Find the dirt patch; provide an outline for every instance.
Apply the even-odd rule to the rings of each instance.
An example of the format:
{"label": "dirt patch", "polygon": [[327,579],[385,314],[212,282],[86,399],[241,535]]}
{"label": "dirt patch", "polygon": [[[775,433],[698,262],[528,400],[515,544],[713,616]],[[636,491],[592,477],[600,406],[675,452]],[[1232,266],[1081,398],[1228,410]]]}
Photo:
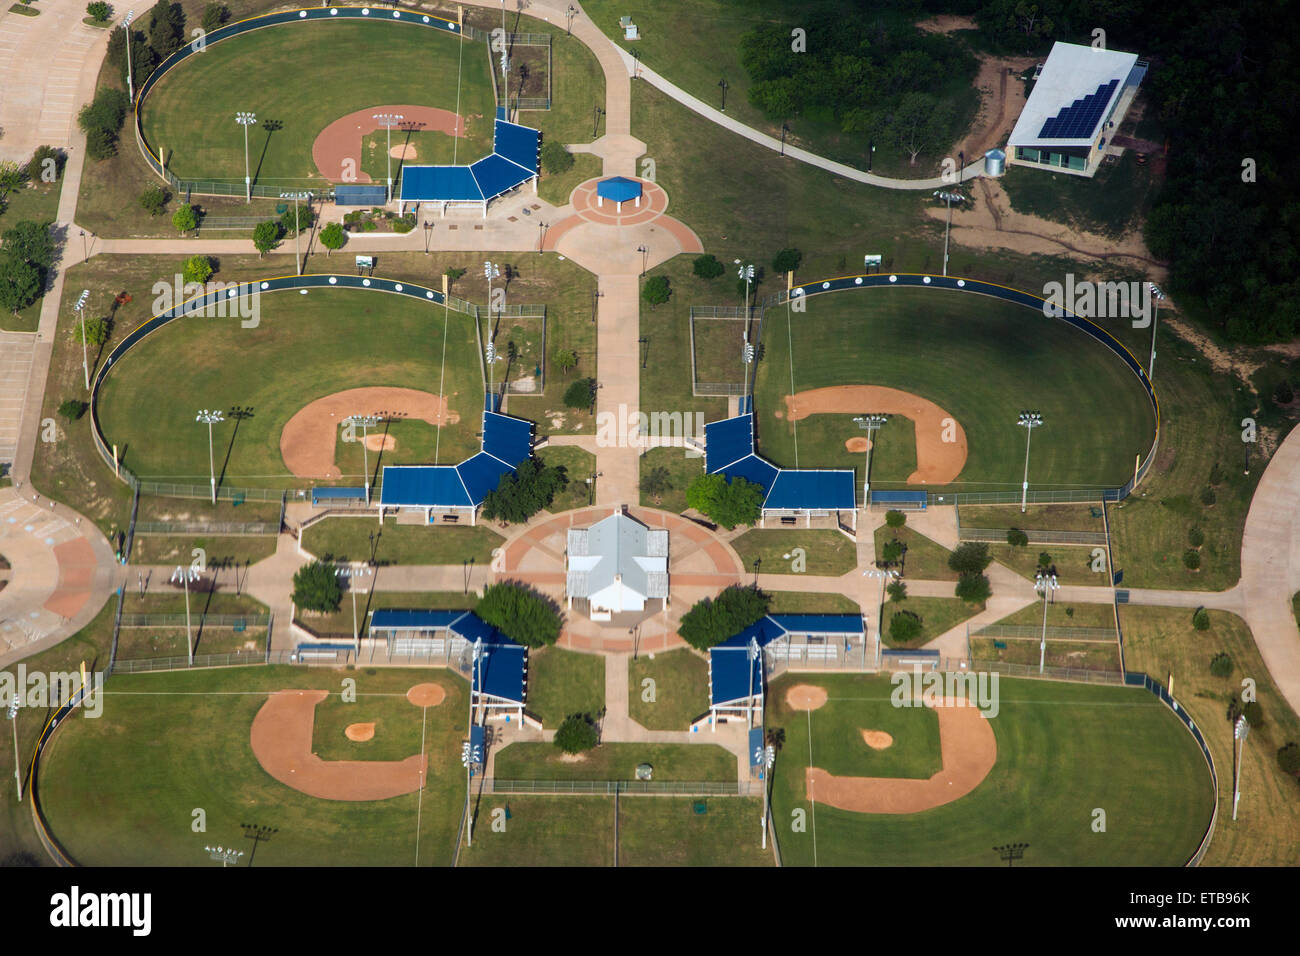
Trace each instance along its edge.
{"label": "dirt patch", "polygon": [[968,133],[950,152],[953,157],[963,152],[966,164],[978,160],[987,150],[1005,145],[1026,101],[1025,84],[1017,75],[1037,62],[1037,58],[1029,57],[996,58],[981,57],[975,84],[981,95],[980,107]]}
{"label": "dirt patch", "polygon": [[[436,426],[458,424],[460,415],[449,408],[447,400],[431,393],[406,388],[386,387],[369,387],[345,390],[314,401],[298,411],[286,424],[281,432],[280,449],[285,465],[295,476],[303,478],[339,478],[342,474],[334,464],[335,448],[341,422],[350,415],[386,413],[390,416],[419,419]],[[379,450],[377,445],[367,445],[373,450]],[[382,439],[381,433],[370,437]]]}
{"label": "dirt patch", "polygon": [[883,750],[889,748],[893,743],[892,735],[886,732],[875,730],[862,729],[861,732],[864,742],[871,748],[875,750]]}
{"label": "dirt patch", "polygon": [[559,759],[561,763],[580,763],[587,760],[586,754],[579,753],[577,754],[562,753]]}
{"label": "dirt patch", "polygon": [[853,453],[864,453],[872,447],[872,442],[866,438],[861,436],[857,436],[847,439],[845,442],[846,451]]}
{"label": "dirt patch", "polygon": [[375,725],[372,721],[368,723],[356,723],[348,725],[345,729],[345,735],[349,741],[362,742],[373,739],[375,732]]}
{"label": "dirt patch", "polygon": [[828,699],[828,692],[823,688],[818,686],[801,684],[790,688],[787,692],[786,697],[787,703],[792,709],[806,711],[818,709],[825,705]]}
{"label": "dirt patch", "polygon": [[808,798],[851,812],[900,814],[920,812],[952,802],[970,793],[984,780],[996,762],[997,750],[996,739],[989,723],[974,706],[963,701],[937,707],[941,748],[942,769],[927,780],[834,776],[819,768],[809,767],[806,771],[806,791]]}
{"label": "dirt patch", "polygon": [[974,19],[966,16],[948,15],[937,15],[915,23],[916,28],[924,32],[946,34],[962,30],[970,30],[977,29],[977,25]]}
{"label": "dirt patch", "polygon": [[[372,178],[361,170],[362,147],[363,137],[379,128],[373,117],[378,113],[397,113],[404,117],[403,125],[394,128],[394,135],[409,126],[422,131],[432,130],[460,137],[464,137],[464,122],[453,112],[443,109],[411,105],[386,105],[373,107],[348,114],[330,123],[314,140],[312,150],[314,164],[324,179],[334,182],[370,183]],[[397,158],[400,147],[394,147],[393,155]]]}
{"label": "dirt patch", "polygon": [[346,801],[381,800],[418,791],[423,784],[427,763],[425,755],[413,755],[401,761],[324,761],[311,752],[315,707],[330,695],[326,690],[283,690],[270,695],[253,720],[250,732],[251,747],[258,762],[273,778],[289,787],[317,798]]}
{"label": "dirt patch", "polygon": [[403,145],[394,146],[389,150],[389,154],[392,158],[406,160],[413,160],[418,158],[416,146],[413,144],[401,144]]}
{"label": "dirt patch", "polygon": [[956,480],[967,460],[967,442],[964,430],[954,417],[934,403],[913,394],[889,387],[861,385],[857,386],[835,386],[804,391],[785,398],[787,419],[798,420],[818,413],[882,413],[905,416],[914,422],[917,468],[907,479],[908,484],[946,484]]}
{"label": "dirt patch", "polygon": [[443,687],[435,683],[423,683],[412,686],[406,693],[407,700],[416,706],[425,707],[437,706],[443,703],[446,695]]}
{"label": "dirt patch", "polygon": [[392,435],[384,434],[369,434],[365,436],[365,444],[368,450],[374,452],[392,450],[397,447],[396,439]]}

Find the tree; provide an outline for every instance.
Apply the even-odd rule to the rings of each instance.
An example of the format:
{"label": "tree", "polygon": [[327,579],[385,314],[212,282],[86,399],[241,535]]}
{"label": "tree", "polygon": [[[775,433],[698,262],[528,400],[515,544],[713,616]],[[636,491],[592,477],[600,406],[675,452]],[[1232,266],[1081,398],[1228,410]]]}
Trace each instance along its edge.
{"label": "tree", "polygon": [[575,350],[571,349],[558,349],[553,356],[554,361],[561,374],[567,374],[575,368],[578,363],[578,356]]}
{"label": "tree", "polygon": [[959,545],[948,557],[948,565],[951,570],[963,575],[970,574],[981,574],[993,560],[987,544],[980,542],[967,542]]}
{"label": "tree", "polygon": [[[86,345],[97,347],[106,343],[110,333],[110,322],[104,318],[86,319],[84,325],[84,336]],[[76,322],[72,328],[72,337],[81,345],[82,337],[83,322]]]}
{"label": "tree", "polygon": [[882,546],[881,555],[881,563],[887,567],[898,563],[901,559],[904,553],[904,547],[902,542],[897,539],[891,539]]}
{"label": "tree", "polygon": [[[147,42],[144,33],[136,29],[130,29],[130,64],[134,80],[137,85],[145,81],[157,66],[158,58]],[[107,52],[107,60],[117,69],[120,82],[125,87],[127,79],[128,60],[126,51],[128,39],[127,30],[119,28],[111,31]],[[136,23],[142,22],[137,18]]]}
{"label": "tree", "polygon": [[448,279],[448,283],[449,287],[465,275],[467,269],[461,268],[449,267],[444,273]]}
{"label": "tree", "polygon": [[179,232],[183,234],[197,227],[197,217],[194,206],[187,204],[182,204],[174,212],[172,218],[172,224]]}
{"label": "tree", "polygon": [[331,222],[322,228],[319,233],[321,243],[327,250],[327,256],[344,245],[346,241],[346,232],[340,222]]}
{"label": "tree", "polygon": [[705,254],[696,258],[693,263],[693,271],[697,277],[707,280],[712,280],[724,274],[726,268],[713,254]]}
{"label": "tree", "polygon": [[188,258],[184,264],[183,271],[183,278],[185,283],[206,283],[214,272],[210,257],[203,255],[196,255]]}
{"label": "tree", "polygon": [[145,189],[139,198],[140,205],[153,216],[158,216],[164,212],[166,204],[170,198],[170,194],[167,189],[160,185],[152,185]]}
{"label": "tree", "polygon": [[896,144],[909,155],[909,164],[915,166],[919,154],[942,144],[953,124],[954,111],[951,101],[923,92],[909,92],[900,98],[892,118],[891,128]]}
{"label": "tree", "polygon": [[317,560],[300,568],[294,575],[292,599],[297,608],[325,613],[331,613],[338,610],[341,602],[342,590],[334,567],[330,564]]}
{"label": "tree", "polygon": [[1203,631],[1209,629],[1211,621],[1207,610],[1203,607],[1198,609],[1194,612],[1193,619],[1193,625],[1195,629]]}
{"label": "tree", "polygon": [[504,581],[487,586],[475,609],[475,615],[519,644],[534,648],[552,645],[559,639],[562,623],[560,612],[553,601],[523,583]]}
{"label": "tree", "polygon": [[663,494],[672,488],[671,474],[665,466],[655,466],[650,468],[642,478],[640,485],[642,491],[655,499],[656,503],[660,502]]}
{"label": "tree", "polygon": [[181,47],[184,34],[184,13],[179,3],[172,3],[167,0],[159,0],[146,16],[146,27],[149,45],[160,62]]}
{"label": "tree", "polygon": [[59,415],[70,421],[79,420],[89,407],[87,402],[74,399],[68,399],[61,403],[57,410]]}
{"label": "tree", "polygon": [[0,306],[15,314],[35,302],[42,292],[42,279],[40,271],[35,267],[21,260],[0,254]]}
{"label": "tree", "polygon": [[1209,669],[1212,675],[1222,678],[1227,678],[1232,674],[1233,668],[1233,662],[1231,657],[1225,652],[1219,652],[1214,655],[1210,662]]}
{"label": "tree", "polygon": [[988,577],[979,573],[962,574],[954,590],[957,597],[969,603],[982,605],[990,598],[992,593]]}
{"label": "tree", "polygon": [[1028,537],[1026,533],[1019,529],[1012,528],[1007,531],[1007,543],[1013,547],[1024,547],[1028,545]]}
{"label": "tree", "polygon": [[887,526],[893,529],[901,528],[905,525],[907,518],[904,512],[892,509],[887,511],[885,517]]}
{"label": "tree", "polygon": [[740,524],[754,524],[761,512],[763,496],[761,487],[740,477],[729,480],[724,474],[717,473],[702,475],[693,480],[686,490],[687,504],[729,530]]}
{"label": "tree", "polygon": [[567,387],[563,395],[563,401],[566,406],[572,409],[581,410],[589,408],[593,402],[596,383],[595,378],[582,378],[576,380]]}
{"label": "tree", "polygon": [[791,247],[780,250],[775,256],[772,265],[775,273],[782,274],[795,271],[798,267],[802,259],[802,253],[798,248]]}
{"label": "tree", "polygon": [[590,714],[572,714],[567,716],[556,731],[553,744],[566,753],[571,754],[582,753],[595,747],[598,742],[598,733]]}
{"label": "tree", "polygon": [[575,162],[574,156],[560,142],[552,140],[545,140],[541,148],[541,161],[544,171],[550,174],[557,174],[562,173],[572,168]]}
{"label": "tree", "polygon": [[733,585],[723,590],[715,599],[706,598],[696,604],[682,616],[678,629],[679,636],[692,646],[703,651],[727,639],[762,619],[768,612],[771,596],[755,588]]}
{"label": "tree", "polygon": [[652,276],[646,280],[642,292],[642,298],[653,307],[668,302],[672,293],[670,281],[667,276]]}
{"label": "tree", "polygon": [[907,596],[907,588],[905,583],[900,580],[893,580],[886,588],[886,592],[892,602],[900,602],[906,600]]}
{"label": "tree", "polygon": [[889,637],[894,644],[905,644],[921,636],[923,628],[922,619],[912,611],[898,611],[892,616],[889,626]]}
{"label": "tree", "polygon": [[1248,724],[1253,728],[1258,728],[1263,726],[1265,722],[1262,706],[1258,701],[1248,701],[1242,707],[1242,716],[1244,716]]}
{"label": "tree", "polygon": [[108,3],[99,0],[95,0],[86,6],[86,13],[97,23],[103,23],[107,21],[111,12],[111,8]]}
{"label": "tree", "polygon": [[1211,487],[1207,487],[1203,491],[1200,497],[1202,505],[1209,507],[1214,505],[1217,501],[1217,494]]}
{"label": "tree", "polygon": [[44,276],[54,261],[55,245],[48,224],[24,219],[0,236],[3,245],[1,253],[5,258],[24,262],[34,267]]}
{"label": "tree", "polygon": [[547,466],[536,459],[529,459],[519,465],[514,473],[507,473],[502,476],[496,488],[488,492],[483,501],[482,508],[483,517],[488,520],[501,520],[513,523],[523,523],[543,509],[550,506],[556,494],[567,486],[568,478],[564,468]]}
{"label": "tree", "polygon": [[108,130],[96,127],[86,131],[86,153],[90,158],[98,161],[110,158],[117,153],[117,135]]}
{"label": "tree", "polygon": [[280,223],[268,220],[257,224],[253,231],[253,242],[259,253],[259,257],[263,256],[277,245],[280,239]]}
{"label": "tree", "polygon": [[87,137],[87,154],[96,159],[105,159],[115,154],[118,135],[130,107],[130,100],[124,91],[108,87],[101,87],[96,93],[92,101],[84,106],[78,114],[78,124]]}
{"label": "tree", "polygon": [[[66,154],[63,150],[46,144],[37,147],[32,156],[21,170],[25,178],[33,181],[52,182],[61,177],[66,160]],[[53,178],[49,175],[53,171]]]}
{"label": "tree", "polygon": [[1277,757],[1279,766],[1284,772],[1293,776],[1300,775],[1300,747],[1292,740],[1278,750]]}
{"label": "tree", "polygon": [[1190,571],[1194,571],[1199,569],[1201,564],[1201,556],[1199,552],[1193,549],[1187,549],[1183,555],[1183,565]]}
{"label": "tree", "polygon": [[206,5],[202,14],[201,27],[206,33],[211,33],[227,22],[230,16],[229,8],[221,3],[211,2]]}
{"label": "tree", "polygon": [[1188,540],[1190,545],[1195,548],[1199,548],[1204,544],[1205,538],[1204,532],[1196,527],[1192,527],[1188,533]]}
{"label": "tree", "polygon": [[1040,552],[1037,561],[1037,567],[1040,569],[1045,570],[1052,565],[1052,557],[1050,553],[1046,552]]}
{"label": "tree", "polygon": [[295,202],[287,207],[279,220],[285,234],[294,233],[311,226],[315,218],[308,203]]}

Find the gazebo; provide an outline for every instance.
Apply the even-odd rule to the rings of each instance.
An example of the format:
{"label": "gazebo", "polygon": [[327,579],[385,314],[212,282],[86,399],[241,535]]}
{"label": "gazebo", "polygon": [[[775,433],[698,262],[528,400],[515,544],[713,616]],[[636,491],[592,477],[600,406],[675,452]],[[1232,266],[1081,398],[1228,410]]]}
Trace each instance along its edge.
{"label": "gazebo", "polygon": [[643,190],[641,182],[637,180],[619,176],[602,180],[597,183],[597,207],[603,206],[603,200],[608,199],[616,203],[618,212],[621,212],[622,203],[632,200],[639,209]]}

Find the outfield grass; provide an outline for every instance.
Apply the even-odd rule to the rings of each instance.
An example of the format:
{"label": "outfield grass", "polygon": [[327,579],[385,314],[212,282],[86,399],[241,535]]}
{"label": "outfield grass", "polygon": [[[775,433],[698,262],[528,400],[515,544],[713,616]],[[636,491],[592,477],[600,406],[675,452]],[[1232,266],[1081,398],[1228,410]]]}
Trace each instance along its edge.
{"label": "outfield grass", "polygon": [[[318,134],[334,120],[353,112],[382,105],[424,105],[457,111],[459,75],[459,114],[465,119],[466,135],[457,146],[457,162],[472,161],[490,152],[495,108],[486,45],[461,41],[434,30],[377,22],[342,21],[276,25],[212,45],[200,56],[191,56],[168,73],[150,94],[140,115],[146,140],[156,152],[166,151],[169,169],[183,178],[243,180],[243,138],[232,119],[236,110],[254,111],[259,124],[249,129],[250,162],[255,183],[285,179],[342,181],[343,170],[318,172],[312,159],[312,144]],[[432,155],[419,160],[452,163],[452,138],[443,136]],[[347,82],[323,82],[319,65],[333,62],[346,70]],[[273,63],[274,81],[249,85],[248,77],[264,74]],[[280,124],[268,131],[267,121]]]}
{"label": "outfield grass", "polygon": [[[904,389],[936,403],[960,422],[967,436],[968,461],[950,490],[1011,490],[1020,484],[1025,434],[1014,425],[1019,408],[1031,407],[1041,411],[1047,424],[1036,433],[1028,472],[1031,487],[1120,486],[1132,473],[1133,454],[1150,448],[1154,425],[1152,409],[1135,377],[1112,353],[1083,333],[1062,323],[1045,324],[1024,306],[944,290],[874,289],[810,299],[797,339],[785,328],[787,316],[775,309],[763,333],[765,356],[758,368],[756,394],[761,450],[776,463],[788,466],[861,469],[862,455],[845,451],[843,442],[859,432],[849,415],[818,415],[796,422],[784,420],[784,397],[795,391],[845,384],[874,384]],[[905,483],[909,473],[890,459],[887,426],[879,440],[881,455],[872,457],[873,481],[895,488]],[[829,434],[819,420],[840,423]],[[925,330],[918,333],[916,315],[924,315]],[[845,341],[861,342],[861,349],[844,349]]]}
{"label": "outfield grass", "polygon": [[574,446],[554,446],[540,449],[536,454],[547,466],[564,468],[568,482],[564,490],[557,494],[549,509],[556,513],[588,506],[590,499],[590,490],[586,479],[596,472],[596,458],[591,453]]}
{"label": "outfield grass", "polygon": [[650,656],[640,656],[630,662],[628,672],[629,694],[629,713],[633,720],[650,730],[687,731],[692,721],[709,710],[709,665],[705,658],[687,649],[679,649]]}
{"label": "outfield grass", "polygon": [[[256,761],[249,744],[249,727],[269,693],[286,688],[321,688],[338,695],[340,675],[300,668],[264,667],[114,677],[106,684],[104,710],[100,719],[71,718],[45,754],[40,781],[42,801],[52,832],[76,861],[89,866],[123,865],[210,866],[202,846],[216,842],[244,847],[241,824],[250,821],[279,828],[274,838],[258,846],[255,866],[408,865],[415,863],[418,794],[368,802],[328,801],[309,797],[272,779]],[[464,777],[459,764],[459,741],[463,736],[467,685],[448,671],[400,670],[355,671],[359,700],[372,693],[402,693],[414,683],[434,680],[448,691],[444,705],[428,710],[425,744],[430,768],[418,827],[421,865],[449,865],[463,801]],[[410,722],[398,729],[415,753],[419,751],[421,710],[408,705]],[[207,832],[199,835],[191,831],[192,810],[198,806],[206,811]]]}
{"label": "outfield grass", "polygon": [[[313,400],[345,389],[370,385],[398,386],[443,393],[461,423],[442,427],[437,463],[458,462],[477,451],[476,429],[483,386],[472,322],[461,314],[423,307],[402,297],[345,290],[319,291],[312,297],[277,292],[262,297],[260,325],[245,329],[239,319],[180,318],[149,336],[122,359],[101,390],[100,417],[107,440],[120,446],[124,463],[139,475],[194,481],[207,478],[207,430],[194,425],[191,407],[174,402],[177,370],[193,402],[202,407],[250,406],[255,414],[243,421],[216,426],[213,440],[223,447],[216,457],[226,485],[281,484],[291,477],[280,454],[280,433],[292,415]],[[445,380],[437,371],[443,367],[445,326]]]}
{"label": "outfield grass", "polygon": [[[792,712],[784,702],[784,691],[793,683],[822,684],[834,698],[861,698],[863,720],[882,712],[890,695],[890,682],[879,677],[786,675],[774,683],[767,725],[784,727],[787,739],[775,766],[772,801],[782,858],[785,865],[999,865],[993,846],[1012,841],[1028,842],[1025,865],[1182,865],[1196,848],[1210,818],[1212,797],[1206,767],[1191,736],[1154,696],[1136,689],[1009,679],[1000,681],[1000,714],[991,720],[998,747],[998,760],[988,777],[968,797],[916,815],[854,814],[818,804],[814,814],[804,792],[811,726],[813,766],[824,766],[861,741],[841,732],[823,734],[823,711]],[[791,832],[792,810],[808,810],[806,832]],[[1107,811],[1107,833],[1092,832],[1093,809]],[[908,709],[908,718],[921,719],[924,709]]]}
{"label": "outfield grass", "polygon": [[[755,529],[741,535],[730,542],[747,568],[753,568],[758,561],[760,573],[775,574],[800,573],[839,576],[855,569],[857,561],[855,542],[836,530],[803,530]],[[794,565],[799,556],[794,554],[794,549],[803,549],[805,566],[796,570]]]}
{"label": "outfield grass", "polygon": [[652,468],[665,467],[669,473],[669,489],[658,495],[651,495],[642,490],[640,494],[640,504],[644,507],[658,508],[680,514],[687,509],[686,490],[694,479],[704,473],[704,457],[689,457],[679,448],[650,448],[640,459],[640,475],[642,482]]}
{"label": "outfield grass", "polygon": [[[650,797],[640,798],[623,796],[619,802],[619,865],[664,867],[701,866],[707,867],[770,866],[774,864],[772,849],[761,850],[762,800],[757,798],[720,797]],[[705,813],[696,813],[697,804],[705,807]]]}
{"label": "outfield grass", "polygon": [[[969,603],[955,597],[929,597],[909,596],[901,602],[887,601],[884,608],[885,614],[884,643],[891,647],[918,647],[956,627],[963,621],[981,612],[984,606]],[[890,637],[889,625],[897,612],[910,612],[921,617],[922,629],[917,638],[906,642],[896,642]]]}
{"label": "outfield grass", "polygon": [[[1125,605],[1121,609],[1127,668],[1145,673],[1164,684],[1173,673],[1175,697],[1202,730],[1215,761],[1219,778],[1219,817],[1205,866],[1296,866],[1300,861],[1300,802],[1296,780],[1281,772],[1275,754],[1286,741],[1300,742],[1300,721],[1280,694],[1258,652],[1248,626],[1237,616],[1211,609],[1208,631],[1194,631],[1188,610]],[[1253,678],[1266,723],[1251,729],[1244,747],[1241,798],[1236,822],[1232,820],[1233,731],[1225,716],[1231,695],[1241,692],[1243,679]],[[1235,666],[1227,678],[1211,676],[1207,665],[1218,652],[1229,653]]]}
{"label": "outfield grass", "polygon": [[556,729],[568,714],[589,713],[594,717],[605,705],[605,658],[599,655],[587,654],[551,647],[530,652],[527,710],[538,717],[548,729]]}
{"label": "outfield grass", "polygon": [[884,546],[894,539],[902,542],[906,548],[900,569],[905,577],[924,580],[956,581],[960,576],[947,565],[950,551],[922,534],[905,526],[895,529],[882,525],[874,531],[875,551],[878,558],[883,552]]}
{"label": "outfield grass", "polygon": [[[406,699],[406,688],[370,690],[368,678],[359,678],[355,701],[344,701],[341,695],[334,694],[317,705],[312,740],[312,753],[325,760],[399,761],[420,752],[422,735],[431,727],[463,728],[467,720],[465,709],[448,710],[449,701],[463,700],[463,696],[452,697],[423,714],[424,708],[416,706]],[[346,728],[353,723],[375,723],[374,736],[370,741],[350,741],[345,734]],[[443,671],[438,683],[447,689],[457,682],[450,671]]]}
{"label": "outfield grass", "polygon": [[732,753],[715,744],[681,744],[605,743],[576,757],[567,755],[552,743],[532,742],[516,742],[508,745],[496,753],[494,775],[498,779],[535,780],[636,780],[636,766],[644,762],[653,766],[653,780],[698,782],[703,781],[731,782],[736,778],[736,758]]}
{"label": "outfield grass", "polygon": [[[485,569],[491,562],[493,551],[505,541],[489,526],[423,526],[398,524],[395,519],[386,520],[381,531],[376,521],[344,516],[327,518],[302,532],[302,548],[322,559],[371,562],[380,565],[453,565],[471,562]],[[379,532],[372,541],[370,535]]]}
{"label": "outfield grass", "polygon": [[471,846],[462,845],[457,866],[528,866],[583,867],[612,866],[614,861],[613,828],[614,801],[612,797],[514,795],[484,795],[474,803],[477,821]]}

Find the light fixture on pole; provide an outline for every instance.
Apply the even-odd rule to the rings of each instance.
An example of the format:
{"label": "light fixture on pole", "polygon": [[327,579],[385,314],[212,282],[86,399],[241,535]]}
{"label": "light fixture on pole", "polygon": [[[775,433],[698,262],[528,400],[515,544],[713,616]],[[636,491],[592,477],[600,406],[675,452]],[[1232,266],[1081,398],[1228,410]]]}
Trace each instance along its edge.
{"label": "light fixture on pole", "polygon": [[21,804],[22,798],[22,780],[20,770],[20,762],[16,729],[16,719],[20,706],[17,687],[15,688],[13,700],[9,703],[7,714],[12,726],[15,759],[14,766],[14,773],[18,799]]}
{"label": "light fixture on pole", "polygon": [[391,129],[405,119],[403,114],[373,114],[372,118],[387,130],[387,139],[386,143],[388,176],[387,181],[387,203],[391,204],[392,200],[393,186],[391,163]]}
{"label": "light fixture on pole", "polygon": [[749,296],[751,284],[755,275],[755,267],[751,264],[741,264],[741,259],[737,259],[733,262],[739,267],[737,273],[739,279],[744,280],[746,284],[745,305],[745,316],[747,322],[749,315]]}
{"label": "light fixture on pole", "polygon": [[212,503],[215,507],[216,500],[215,464],[213,446],[212,425],[224,421],[224,413],[220,410],[213,410],[201,409],[196,416],[196,422],[207,424],[209,437],[210,463],[210,481]]}
{"label": "light fixture on pole", "polygon": [[641,254],[642,262],[642,266],[641,275],[644,276],[648,266],[648,258],[649,250],[646,245],[642,244],[637,246],[636,251]]}
{"label": "light fixture on pole", "polygon": [[89,290],[83,290],[74,306],[74,311],[78,313],[80,321],[83,350],[83,368],[85,379],[85,388],[89,392],[89,383],[87,341],[84,313],[85,306],[89,296]]}
{"label": "light fixture on pole", "polygon": [[858,424],[859,428],[867,431],[867,446],[865,452],[866,457],[864,475],[864,492],[863,505],[864,511],[870,508],[870,491],[869,487],[871,455],[874,443],[874,435],[889,419],[889,415],[880,413],[873,413],[862,416],[855,416],[854,421]]}
{"label": "light fixture on pole", "polygon": [[948,261],[949,237],[951,222],[951,211],[953,202],[963,203],[965,198],[962,194],[944,190],[935,191],[934,196],[946,202],[947,206],[947,224],[945,230],[945,239],[943,261],[943,275],[948,276]]}
{"label": "light fixture on pole", "polygon": [[1158,302],[1167,298],[1161,289],[1153,283],[1148,282],[1147,286],[1152,300],[1152,333],[1148,374],[1148,380],[1152,380],[1156,351],[1156,329],[1158,318]]}
{"label": "light fixture on pole", "polygon": [[744,395],[748,395],[749,375],[749,370],[755,359],[756,355],[756,351],[754,347],[748,340],[748,332],[746,332],[743,347],[743,361],[745,365],[745,374]]}
{"label": "light fixture on pole", "polygon": [[762,829],[761,848],[766,850],[766,840],[767,824],[769,813],[769,803],[768,780],[774,761],[776,753],[775,747],[769,744],[763,746],[756,756],[760,757],[763,769],[762,779],[764,794],[764,801],[762,819]]}
{"label": "light fixture on pole", "polygon": [[[879,578],[881,582],[881,591],[880,595],[876,645],[876,663],[879,668],[883,650],[883,620],[885,592],[887,582],[900,576],[896,569],[871,568],[864,571],[862,575],[874,578]],[[864,647],[864,670],[866,669],[865,652]]]}
{"label": "light fixture on pole", "polygon": [[497,355],[494,343],[490,341],[486,344],[485,355],[488,372],[488,388],[489,394],[493,394],[493,370]]}
{"label": "light fixture on pole", "polygon": [[1026,428],[1026,453],[1024,471],[1024,476],[1022,482],[1022,514],[1027,511],[1027,498],[1030,439],[1033,429],[1044,424],[1043,417],[1039,412],[1027,410],[1019,413],[1017,424],[1021,427]]}
{"label": "light fixture on pole", "polygon": [[134,102],[133,80],[131,58],[131,33],[129,28],[134,16],[134,10],[128,10],[122,24],[126,39],[126,49],[128,70],[127,75],[129,101]]}
{"label": "light fixture on pole", "polygon": [[566,33],[570,36],[572,32],[571,28],[573,19],[577,11],[573,4],[569,4],[566,11],[567,24],[566,25]]}
{"label": "light fixture on pole", "polygon": [[236,114],[236,122],[243,127],[244,134],[246,176],[246,203],[251,202],[251,178],[249,161],[248,138],[248,128],[257,121],[255,112],[239,111]]}
{"label": "light fixture on pole", "polygon": [[187,641],[187,655],[189,666],[193,667],[193,646],[188,585],[192,582],[197,582],[201,576],[199,571],[193,567],[177,566],[170,579],[172,583],[179,581],[183,583],[185,594]]}
{"label": "light fixture on pole", "polygon": [[1237,819],[1237,809],[1240,797],[1240,784],[1242,752],[1249,728],[1249,723],[1244,716],[1239,716],[1234,725],[1234,737],[1237,747],[1236,771],[1234,785],[1233,812],[1233,821]]}
{"label": "light fixture on pole", "polygon": [[1040,643],[1040,674],[1044,673],[1045,660],[1048,597],[1060,587],[1056,574],[1043,570],[1039,570],[1036,575],[1034,588],[1043,598],[1043,616],[1042,635]]}
{"label": "light fixture on pole", "polygon": [[294,203],[295,218],[294,222],[295,230],[295,252],[296,274],[302,275],[302,263],[300,249],[301,220],[299,210],[299,201],[304,200],[308,201],[310,217],[310,201],[313,195],[309,192],[289,191],[280,193],[280,198],[293,199]]}
{"label": "light fixture on pole", "polygon": [[240,858],[244,855],[244,851],[235,850],[234,848],[224,848],[219,845],[215,847],[209,846],[204,846],[210,857],[213,861],[222,863],[223,868],[237,863]]}
{"label": "light fixture on pole", "polygon": [[377,425],[382,421],[381,417],[373,415],[353,415],[343,420],[343,424],[353,428],[360,426],[363,430],[363,457],[365,498],[366,504],[370,505],[370,473],[368,467],[368,447],[367,440],[369,427]]}

